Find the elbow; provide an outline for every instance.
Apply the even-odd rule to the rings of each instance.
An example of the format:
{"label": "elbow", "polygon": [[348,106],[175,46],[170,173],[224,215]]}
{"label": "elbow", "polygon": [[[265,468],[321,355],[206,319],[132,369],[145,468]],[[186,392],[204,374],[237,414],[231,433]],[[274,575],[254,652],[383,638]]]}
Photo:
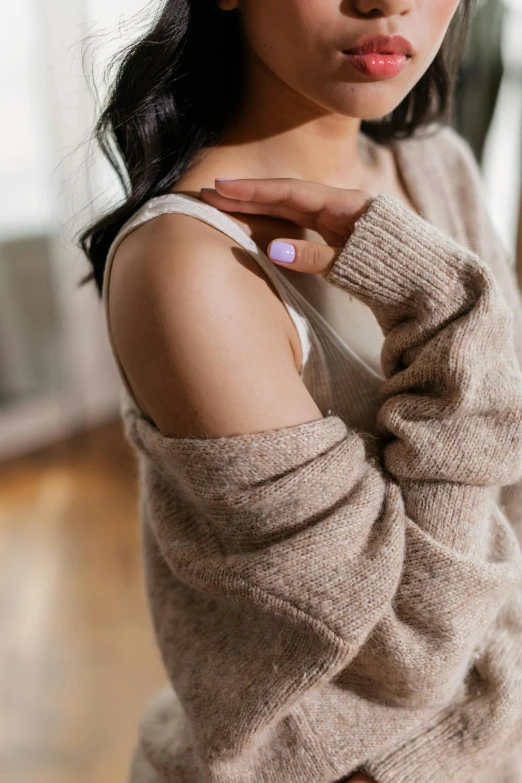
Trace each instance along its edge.
{"label": "elbow", "polygon": [[464,685],[474,660],[474,647],[469,640],[455,637],[444,640],[424,636],[399,640],[396,636],[393,644],[391,638],[377,628],[359,651],[357,655],[337,678],[337,684],[351,689],[364,699],[404,708],[439,708],[449,703]]}
{"label": "elbow", "polygon": [[404,666],[395,672],[388,695],[388,701],[396,706],[412,709],[416,708],[439,709],[451,702],[459,691],[464,687],[471,664],[467,658],[458,661],[448,658],[432,656]]}

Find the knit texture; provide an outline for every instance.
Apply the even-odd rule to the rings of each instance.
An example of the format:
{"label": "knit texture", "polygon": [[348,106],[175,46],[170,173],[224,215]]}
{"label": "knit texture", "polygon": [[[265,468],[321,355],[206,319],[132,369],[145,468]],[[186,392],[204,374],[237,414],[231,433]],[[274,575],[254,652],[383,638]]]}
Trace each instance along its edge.
{"label": "knit texture", "polygon": [[456,181],[467,182],[459,212],[467,217],[470,238],[489,230],[481,245],[492,249],[493,263],[384,192],[358,221],[326,280],[368,304],[383,330],[382,368],[385,376],[372,432],[352,427],[333,410],[317,421],[272,431],[215,438],[175,438],[162,435],[124,394],[122,412],[126,435],[139,460],[141,509],[148,593],[157,638],[174,692],[163,692],[144,715],[133,775],[134,782],[205,783],[333,783],[361,766],[379,783],[519,783],[522,777],[517,758],[522,740],[522,561],[517,520],[506,515],[498,501],[517,506],[522,478],[522,353],[517,358],[520,305],[501,244],[486,222],[477,174],[464,147],[452,145],[464,176],[453,166],[453,198],[460,192]]}

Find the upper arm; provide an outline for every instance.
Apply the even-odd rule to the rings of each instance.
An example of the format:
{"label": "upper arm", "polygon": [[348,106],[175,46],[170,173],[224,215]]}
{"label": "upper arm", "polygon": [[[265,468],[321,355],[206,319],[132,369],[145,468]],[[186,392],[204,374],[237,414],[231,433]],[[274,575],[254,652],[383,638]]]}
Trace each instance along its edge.
{"label": "upper arm", "polygon": [[155,424],[165,435],[178,436],[212,437],[275,429],[321,418],[321,413],[299,376],[284,321],[287,313],[262,274],[254,274],[244,252],[231,240],[205,224],[184,215],[171,215],[156,218],[130,234],[118,248],[111,273],[110,304],[112,338],[120,361],[134,390],[138,392]]}

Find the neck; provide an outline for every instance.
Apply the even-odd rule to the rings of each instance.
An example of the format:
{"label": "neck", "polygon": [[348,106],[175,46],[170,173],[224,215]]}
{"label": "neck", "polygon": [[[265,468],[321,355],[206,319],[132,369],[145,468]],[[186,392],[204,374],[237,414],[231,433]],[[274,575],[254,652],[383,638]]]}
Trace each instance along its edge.
{"label": "neck", "polygon": [[255,166],[255,176],[294,177],[341,187],[361,187],[367,178],[373,162],[366,148],[360,141],[361,120],[334,113],[318,105],[283,82],[255,55],[250,54],[249,80],[241,110],[219,146],[222,152],[230,152],[235,159],[248,159],[250,167]]}

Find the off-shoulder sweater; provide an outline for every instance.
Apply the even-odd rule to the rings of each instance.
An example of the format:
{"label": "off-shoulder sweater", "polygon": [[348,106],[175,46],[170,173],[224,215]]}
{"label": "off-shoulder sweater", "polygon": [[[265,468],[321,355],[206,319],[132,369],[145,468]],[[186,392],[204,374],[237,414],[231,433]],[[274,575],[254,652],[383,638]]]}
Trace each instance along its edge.
{"label": "off-shoulder sweater", "polygon": [[[153,702],[144,716],[132,780],[177,783],[332,783],[360,768],[381,783],[521,783],[520,750],[522,743],[522,558],[515,517],[522,479],[522,387],[519,300],[502,245],[488,222],[476,170],[464,154],[471,191],[459,187],[457,167],[447,167],[448,188],[473,237],[489,231],[488,258],[456,240],[388,193],[379,194],[358,221],[326,279],[371,308],[383,332],[381,401],[373,434],[351,428],[335,410],[315,421],[276,430],[214,438],[166,437],[139,411],[126,393],[121,404],[125,431],[138,459],[147,585],[154,627],[172,689]],[[430,140],[425,140],[424,173],[429,179]]]}

